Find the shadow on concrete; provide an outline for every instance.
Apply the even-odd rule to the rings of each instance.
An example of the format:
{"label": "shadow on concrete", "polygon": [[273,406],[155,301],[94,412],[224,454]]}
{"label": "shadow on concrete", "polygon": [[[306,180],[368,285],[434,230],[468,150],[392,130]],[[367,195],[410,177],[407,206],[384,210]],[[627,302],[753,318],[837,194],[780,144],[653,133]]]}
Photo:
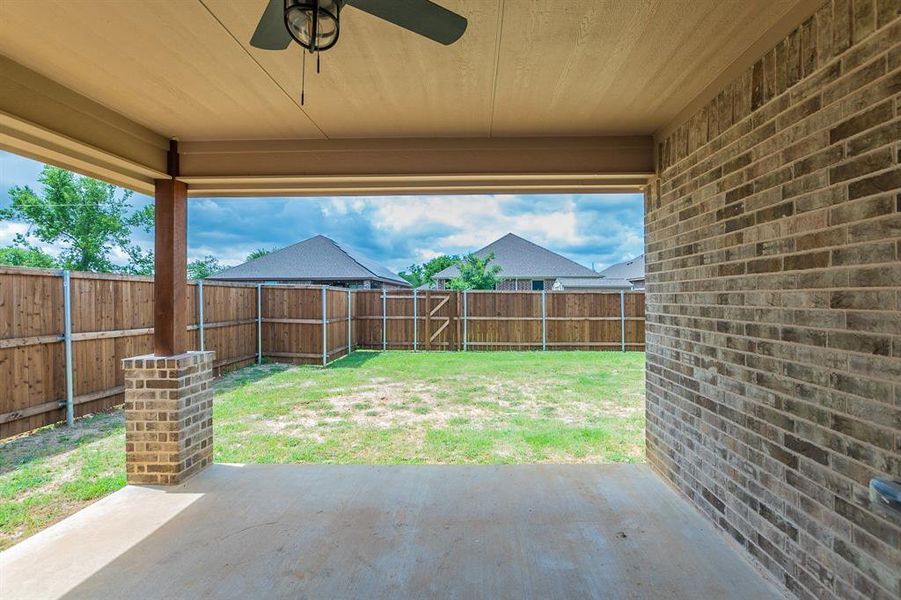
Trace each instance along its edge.
{"label": "shadow on concrete", "polygon": [[[107,506],[85,517],[86,510],[32,538],[36,542],[4,560],[4,599],[61,595],[67,598],[127,597],[144,598],[670,598],[775,598],[778,594],[714,527],[643,465],[385,465],[217,465],[176,489],[129,487],[111,496]],[[129,516],[161,514],[160,524],[122,551],[119,536],[128,535]],[[111,543],[118,550],[92,568],[69,558],[103,551]],[[53,530],[69,522],[66,531]]]}

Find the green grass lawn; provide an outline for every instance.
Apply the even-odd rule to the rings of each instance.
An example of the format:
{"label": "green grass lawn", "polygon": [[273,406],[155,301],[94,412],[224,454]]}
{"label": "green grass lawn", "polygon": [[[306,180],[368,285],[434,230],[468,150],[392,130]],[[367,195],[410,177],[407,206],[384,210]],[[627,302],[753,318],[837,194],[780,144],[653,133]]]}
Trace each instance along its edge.
{"label": "green grass lawn", "polygon": [[[217,379],[214,407],[214,449],[216,462],[299,463],[508,463],[639,462],[644,460],[644,353],[534,352],[459,353],[357,352],[325,368],[271,364],[246,368]],[[124,429],[120,410],[79,420],[74,428],[50,427],[0,444],[0,550],[124,485]]]}

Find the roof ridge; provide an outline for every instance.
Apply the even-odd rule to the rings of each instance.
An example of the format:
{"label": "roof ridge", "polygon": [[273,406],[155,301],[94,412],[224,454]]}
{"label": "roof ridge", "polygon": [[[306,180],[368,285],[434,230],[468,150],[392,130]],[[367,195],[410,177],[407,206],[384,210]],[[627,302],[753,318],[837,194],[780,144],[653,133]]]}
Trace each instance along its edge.
{"label": "roof ridge", "polygon": [[328,237],[321,234],[319,234],[315,237],[321,237],[330,242],[344,254],[352,261],[374,277],[378,279],[385,279],[374,272],[368,267],[359,261],[340,244],[334,240]]}
{"label": "roof ridge", "polygon": [[[406,281],[398,275],[398,280],[393,280],[377,273],[367,266],[355,258],[353,254],[352,254],[340,244],[331,238],[322,234],[318,234],[316,237],[321,237],[330,242],[353,262],[372,275],[375,279],[383,281],[394,281],[399,282]],[[395,273],[382,265],[378,265],[393,274]]]}

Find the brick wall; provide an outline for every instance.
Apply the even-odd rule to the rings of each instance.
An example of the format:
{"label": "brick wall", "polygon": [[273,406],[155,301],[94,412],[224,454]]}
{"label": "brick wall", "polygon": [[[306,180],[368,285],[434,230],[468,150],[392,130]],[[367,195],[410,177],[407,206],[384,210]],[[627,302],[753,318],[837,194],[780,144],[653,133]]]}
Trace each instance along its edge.
{"label": "brick wall", "polygon": [[901,594],[901,521],[870,506],[867,481],[878,474],[901,479],[901,173],[899,166],[901,31],[897,0],[838,0],[828,3],[658,145],[658,177],[646,197],[647,281],[647,441],[649,463],[798,596],[814,598],[898,598]]}
{"label": "brick wall", "polygon": [[125,380],[126,472],[128,483],[170,485],[180,483],[212,462],[212,413],[213,391],[212,387],[214,352],[191,352],[171,357],[142,356],[123,360]]}

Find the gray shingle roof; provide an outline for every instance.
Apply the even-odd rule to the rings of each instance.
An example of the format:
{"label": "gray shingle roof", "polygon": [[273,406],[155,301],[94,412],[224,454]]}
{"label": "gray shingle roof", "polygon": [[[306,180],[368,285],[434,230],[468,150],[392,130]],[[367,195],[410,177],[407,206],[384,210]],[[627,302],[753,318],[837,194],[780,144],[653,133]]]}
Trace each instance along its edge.
{"label": "gray shingle roof", "polygon": [[[489,265],[499,265],[502,269],[499,276],[503,278],[552,278],[569,276],[574,277],[596,277],[597,273],[571,260],[511,233],[509,233],[474,253],[478,257],[483,257],[493,252],[496,258]],[[451,279],[459,275],[459,268],[455,264],[435,274],[435,279]]]}
{"label": "gray shingle roof", "polygon": [[612,279],[616,278],[630,280],[645,279],[645,256],[643,254],[634,259],[613,265],[599,272],[601,276]]}
{"label": "gray shingle roof", "polygon": [[408,282],[390,270],[353,250],[338,244],[329,238],[321,235],[313,237],[264,256],[230,268],[213,275],[209,279],[230,280],[279,281],[301,280],[306,281],[321,281],[374,280],[408,286]]}

